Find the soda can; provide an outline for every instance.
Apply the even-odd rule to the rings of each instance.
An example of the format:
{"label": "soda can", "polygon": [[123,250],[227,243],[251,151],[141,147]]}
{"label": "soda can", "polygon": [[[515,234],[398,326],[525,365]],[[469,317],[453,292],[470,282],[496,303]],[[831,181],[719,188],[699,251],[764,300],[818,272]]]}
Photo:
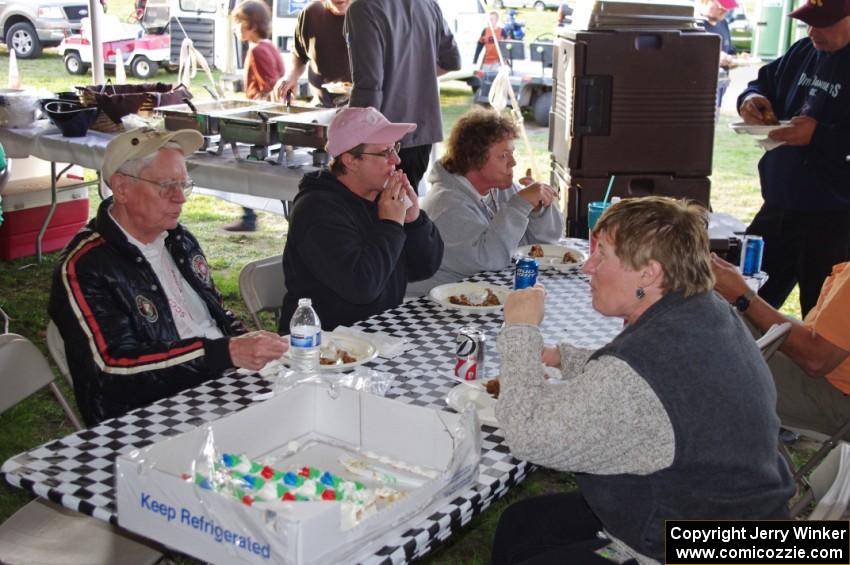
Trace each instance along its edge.
{"label": "soda can", "polygon": [[536,284],[539,270],[538,262],[534,259],[529,257],[520,257],[517,261],[515,267],[514,289],[522,289],[532,287]]}
{"label": "soda can", "polygon": [[764,248],[764,242],[761,236],[755,235],[746,235],[743,243],[741,257],[741,270],[743,275],[748,276],[752,276],[758,274],[761,270]]}
{"label": "soda can", "polygon": [[485,376],[485,371],[484,366],[485,362],[486,336],[483,332],[473,327],[464,327],[458,330],[456,341],[456,362],[454,368],[454,373],[456,377],[463,380],[472,381]]}

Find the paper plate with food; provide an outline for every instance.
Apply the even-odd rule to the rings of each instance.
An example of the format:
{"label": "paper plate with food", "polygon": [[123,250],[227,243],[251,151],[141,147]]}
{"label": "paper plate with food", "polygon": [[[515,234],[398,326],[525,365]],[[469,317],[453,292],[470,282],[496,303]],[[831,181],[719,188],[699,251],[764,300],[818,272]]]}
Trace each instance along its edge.
{"label": "paper plate with food", "polygon": [[467,406],[471,405],[478,413],[479,421],[483,424],[494,426],[498,426],[495,413],[496,398],[488,392],[486,388],[488,381],[467,381],[453,388],[447,395],[446,400],[447,404],[453,409],[458,412],[462,412]]}
{"label": "paper plate with food", "polygon": [[535,258],[542,269],[549,269],[561,271],[565,271],[580,268],[587,259],[587,253],[578,249],[564,245],[554,244],[535,244],[520,247],[516,250],[515,255]]}
{"label": "paper plate with food", "polygon": [[322,84],[322,87],[330,93],[335,94],[350,94],[353,86],[351,82],[343,81],[336,81],[332,82],[329,82]]}
{"label": "paper plate with food", "polygon": [[785,127],[786,127],[790,124],[790,120],[786,120],[780,121],[776,120],[775,123],[761,124],[749,124],[742,122],[731,123],[730,126],[736,133],[753,135],[766,137],[771,131]]}
{"label": "paper plate with food", "polygon": [[[324,332],[322,336],[322,344],[320,348],[320,371],[346,371],[370,361],[377,356],[377,347],[367,338]],[[288,365],[291,359],[289,349],[282,358],[283,364]]]}
{"label": "paper plate with food", "polygon": [[470,312],[484,313],[500,311],[511,289],[506,287],[493,284],[476,282],[459,282],[446,284],[435,287],[428,293],[431,299],[447,308]]}

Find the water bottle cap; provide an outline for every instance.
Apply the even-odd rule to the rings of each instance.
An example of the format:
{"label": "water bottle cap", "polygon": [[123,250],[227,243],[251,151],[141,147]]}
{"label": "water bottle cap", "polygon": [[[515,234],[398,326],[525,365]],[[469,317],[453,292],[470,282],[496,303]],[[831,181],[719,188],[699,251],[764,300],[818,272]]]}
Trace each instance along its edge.
{"label": "water bottle cap", "polygon": [[300,298],[298,304],[300,306],[311,306],[311,299],[309,298]]}

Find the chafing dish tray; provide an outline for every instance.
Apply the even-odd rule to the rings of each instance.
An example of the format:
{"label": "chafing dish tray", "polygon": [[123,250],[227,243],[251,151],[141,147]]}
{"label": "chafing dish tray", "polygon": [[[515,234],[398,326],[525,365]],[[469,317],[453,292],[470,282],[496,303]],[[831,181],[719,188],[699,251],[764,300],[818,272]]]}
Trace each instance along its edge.
{"label": "chafing dish tray", "polygon": [[303,147],[308,147],[323,150],[327,142],[327,131],[330,123],[337,111],[336,109],[314,109],[294,114],[292,113],[274,117],[270,121],[277,128],[277,137],[282,144]]}
{"label": "chafing dish tray", "polygon": [[252,100],[237,99],[219,100],[211,100],[200,102],[192,102],[158,107],[154,110],[164,117],[166,129],[172,131],[183,129],[194,129],[206,136],[217,135],[219,131],[219,116],[231,112],[243,111],[249,108],[256,109],[270,105],[270,103]]}
{"label": "chafing dish tray", "polygon": [[219,120],[219,132],[221,136],[222,142],[230,142],[243,143],[261,146],[267,146],[280,143],[277,131],[277,126],[271,122],[272,118],[303,112],[309,112],[315,109],[311,107],[295,106],[288,107],[284,104],[268,104],[259,108],[253,108],[241,111],[215,113]]}

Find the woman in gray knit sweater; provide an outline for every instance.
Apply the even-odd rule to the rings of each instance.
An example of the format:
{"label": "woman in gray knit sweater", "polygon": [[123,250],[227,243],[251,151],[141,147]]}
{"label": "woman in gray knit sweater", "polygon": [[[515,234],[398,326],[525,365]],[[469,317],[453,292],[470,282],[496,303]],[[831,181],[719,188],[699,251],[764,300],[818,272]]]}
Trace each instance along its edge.
{"label": "woman in gray knit sweater", "polygon": [[[498,340],[501,353],[501,392],[495,412],[513,455],[541,465],[575,473],[579,491],[528,499],[509,508],[502,516],[494,541],[492,563],[610,563],[597,553],[612,542],[619,553],[644,564],[663,560],[664,519],[786,519],[786,504],[794,489],[788,469],[777,449],[779,422],[775,412],[776,395],[771,375],[754,341],[731,306],[714,293],[707,232],[708,214],[700,205],[658,197],[624,200],[610,207],[593,229],[599,245],[582,270],[589,277],[594,308],[604,315],[625,318],[629,323],[611,343],[595,352],[564,344],[545,348],[538,327],[544,315],[544,289],[540,287],[514,292],[504,304],[505,326]],[[564,380],[553,383],[546,382],[541,362],[560,368]]]}

